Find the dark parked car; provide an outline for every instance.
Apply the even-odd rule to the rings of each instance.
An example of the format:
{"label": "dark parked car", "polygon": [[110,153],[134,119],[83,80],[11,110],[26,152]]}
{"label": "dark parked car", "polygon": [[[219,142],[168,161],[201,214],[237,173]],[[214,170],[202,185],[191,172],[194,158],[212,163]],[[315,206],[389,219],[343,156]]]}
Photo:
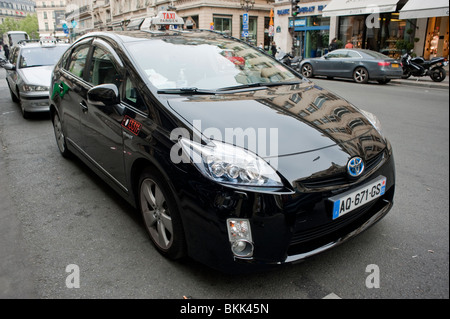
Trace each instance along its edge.
{"label": "dark parked car", "polygon": [[331,52],[319,58],[306,59],[302,61],[300,69],[303,76],[310,78],[314,76],[326,76],[329,78],[337,77],[342,78],[351,78],[358,83],[366,83],[370,80],[375,80],[382,84],[386,84],[392,79],[399,79],[402,75],[402,71],[401,62],[375,51],[359,49],[340,49]]}
{"label": "dark parked car", "polygon": [[[254,265],[286,263],[302,259],[337,245],[359,233],[385,216],[393,205],[395,178],[392,148],[380,131],[376,118],[289,70],[273,58],[241,41],[210,31],[193,30],[187,31],[92,33],[81,38],[65,53],[54,69],[51,88],[51,112],[57,144],[63,156],[74,154],[82,160],[117,192],[142,212],[144,224],[156,248],[165,256],[174,259],[187,255],[212,267],[227,270]],[[222,52],[230,50],[240,63],[231,60]]]}

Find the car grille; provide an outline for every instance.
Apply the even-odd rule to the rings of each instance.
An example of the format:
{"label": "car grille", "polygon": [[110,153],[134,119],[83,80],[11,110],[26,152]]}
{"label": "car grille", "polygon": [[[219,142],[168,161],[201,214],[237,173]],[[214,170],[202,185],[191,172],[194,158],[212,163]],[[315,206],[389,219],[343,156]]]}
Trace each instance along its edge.
{"label": "car grille", "polygon": [[365,164],[364,174],[357,179],[351,178],[346,172],[342,172],[337,174],[329,175],[323,177],[313,178],[308,178],[303,180],[297,181],[297,186],[300,191],[308,191],[327,190],[332,189],[338,186],[340,187],[345,186],[350,186],[356,182],[360,182],[364,179],[370,176],[374,170],[384,163],[386,156],[386,149],[366,161]]}
{"label": "car grille", "polygon": [[356,210],[333,221],[329,220],[328,222],[310,229],[303,230],[301,229],[296,229],[293,234],[288,251],[288,255],[293,255],[308,252],[335,241],[356,229],[362,225],[373,216],[392,202],[394,191],[394,187],[392,187],[386,194],[374,201]]}

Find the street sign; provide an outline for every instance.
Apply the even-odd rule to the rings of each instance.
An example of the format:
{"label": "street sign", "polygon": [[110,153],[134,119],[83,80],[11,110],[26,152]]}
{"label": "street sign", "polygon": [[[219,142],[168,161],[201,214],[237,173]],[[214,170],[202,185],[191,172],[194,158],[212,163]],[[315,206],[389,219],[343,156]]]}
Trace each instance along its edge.
{"label": "street sign", "polygon": [[248,23],[249,21],[248,13],[244,13],[243,16],[243,26],[242,30],[244,31],[248,31],[249,29]]}

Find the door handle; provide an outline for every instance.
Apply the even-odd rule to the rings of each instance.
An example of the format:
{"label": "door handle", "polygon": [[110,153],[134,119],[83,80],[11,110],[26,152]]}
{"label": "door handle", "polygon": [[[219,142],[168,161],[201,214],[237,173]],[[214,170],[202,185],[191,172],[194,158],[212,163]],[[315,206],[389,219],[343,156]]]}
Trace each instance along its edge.
{"label": "door handle", "polygon": [[80,105],[82,108],[83,113],[87,113],[88,111],[88,107],[85,101],[83,101],[79,103],[81,104]]}

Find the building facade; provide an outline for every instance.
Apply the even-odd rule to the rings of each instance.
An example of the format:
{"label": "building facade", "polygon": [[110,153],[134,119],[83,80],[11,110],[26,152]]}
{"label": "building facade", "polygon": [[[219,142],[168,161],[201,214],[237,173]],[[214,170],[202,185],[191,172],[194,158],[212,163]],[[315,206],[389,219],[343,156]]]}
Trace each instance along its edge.
{"label": "building facade", "polygon": [[[262,45],[268,51],[273,40],[280,50],[300,55],[305,58],[322,56],[327,53],[331,40],[336,38],[341,47],[349,43],[354,47],[374,50],[397,58],[410,47],[414,48],[415,53],[429,58],[435,56],[448,56],[448,32],[449,24],[447,0],[436,0],[431,3],[420,0],[243,0],[180,0],[176,1],[160,0],[66,0],[65,18],[73,38],[93,30],[126,30],[143,18],[156,16],[158,12],[166,10],[176,11],[179,16],[185,19],[188,28],[212,29],[247,41],[258,46]],[[244,30],[242,18],[248,14],[248,30]],[[37,0],[39,8],[41,3],[50,2]],[[269,24],[273,20],[273,27]]]}
{"label": "building facade", "polygon": [[3,23],[4,19],[7,18],[21,19],[26,17],[29,14],[35,14],[35,2],[27,0],[0,0],[0,24]]}
{"label": "building facade", "polygon": [[64,38],[67,36],[63,31],[63,24],[65,20],[66,4],[66,0],[36,0],[36,13],[38,18],[39,30],[39,36],[54,36],[58,38]]}

